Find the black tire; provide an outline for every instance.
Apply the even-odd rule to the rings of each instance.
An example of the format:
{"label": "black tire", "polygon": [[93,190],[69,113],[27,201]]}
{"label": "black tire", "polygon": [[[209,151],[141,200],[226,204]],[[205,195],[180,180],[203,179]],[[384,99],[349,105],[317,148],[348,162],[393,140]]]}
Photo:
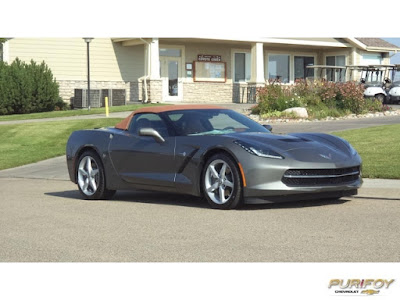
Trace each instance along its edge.
{"label": "black tire", "polygon": [[[79,158],[77,164],[76,170],[77,182],[78,188],[83,198],[87,200],[91,200],[108,199],[112,198],[116,191],[114,190],[109,190],[106,188],[104,167],[100,158],[95,151],[91,150],[87,150],[82,153]],[[91,170],[90,172],[89,167]]]}
{"label": "black tire", "polygon": [[[218,153],[209,158],[204,166],[201,176],[201,186],[204,197],[212,208],[219,209],[232,209],[239,208],[243,203],[242,181],[237,164],[231,157],[223,153]],[[225,164],[225,172],[221,172]],[[211,171],[213,168],[216,172]],[[222,194],[223,200],[221,197]]]}
{"label": "black tire", "polygon": [[376,96],[375,94],[375,99],[383,104],[385,101],[385,96],[382,94],[377,94]]}

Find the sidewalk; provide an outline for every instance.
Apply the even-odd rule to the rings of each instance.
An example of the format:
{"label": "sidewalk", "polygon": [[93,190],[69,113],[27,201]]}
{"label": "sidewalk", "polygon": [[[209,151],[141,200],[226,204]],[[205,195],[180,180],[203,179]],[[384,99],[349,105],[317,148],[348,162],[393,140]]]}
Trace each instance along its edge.
{"label": "sidewalk", "polygon": [[388,179],[371,179],[365,178],[367,179],[363,179],[363,183],[362,187],[359,191],[357,196],[354,198],[362,198],[388,200],[400,200],[400,180]]}
{"label": "sidewalk", "polygon": [[[82,115],[78,116],[60,117],[54,118],[32,119],[22,120],[4,121],[0,121],[0,126],[2,125],[21,124],[25,123],[42,122],[60,121],[69,120],[90,119],[106,118],[105,114],[94,114],[92,115]],[[131,112],[132,111],[125,111],[127,112],[122,112],[110,113],[109,116],[111,118],[124,118],[128,116]]]}
{"label": "sidewalk", "polygon": [[[1,121],[0,119],[0,125],[5,125],[18,124],[36,122],[46,122],[57,121],[70,120],[87,119],[91,119],[106,118],[105,113],[101,114],[83,115],[78,116],[60,117],[54,118],[32,119],[23,120]],[[251,104],[243,103],[245,104],[233,103],[219,103],[221,104],[216,103],[215,105],[224,107],[230,109],[234,110],[241,113],[251,108],[255,104]],[[111,113],[109,115],[110,118],[124,118],[128,116],[132,111],[127,111],[123,112],[119,112]],[[202,103],[184,103],[190,105],[197,105]],[[171,101],[170,105],[183,104],[181,103],[172,103]]]}

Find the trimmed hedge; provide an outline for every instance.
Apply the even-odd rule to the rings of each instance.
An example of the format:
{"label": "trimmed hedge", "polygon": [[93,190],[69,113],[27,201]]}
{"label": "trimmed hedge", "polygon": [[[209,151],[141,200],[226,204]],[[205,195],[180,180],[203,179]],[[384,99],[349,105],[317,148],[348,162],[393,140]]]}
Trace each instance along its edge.
{"label": "trimmed hedge", "polygon": [[55,80],[51,71],[44,61],[40,65],[31,60],[30,64],[23,62],[17,58],[11,65],[0,61],[0,115],[13,114],[23,114],[37,112],[41,112],[66,109],[67,105],[62,100],[59,95],[59,85]]}

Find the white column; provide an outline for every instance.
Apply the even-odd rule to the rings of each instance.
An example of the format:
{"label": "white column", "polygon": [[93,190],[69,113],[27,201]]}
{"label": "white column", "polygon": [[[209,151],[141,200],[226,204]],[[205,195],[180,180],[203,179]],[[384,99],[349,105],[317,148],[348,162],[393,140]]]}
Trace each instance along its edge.
{"label": "white column", "polygon": [[8,64],[10,64],[9,49],[9,41],[7,41],[3,43],[3,61],[7,63]]}
{"label": "white column", "polygon": [[264,71],[264,58],[263,43],[254,43],[253,45],[252,43],[251,54],[251,76],[250,83],[263,84],[265,84]]}
{"label": "white column", "polygon": [[150,74],[150,79],[160,79],[160,68],[159,49],[159,39],[157,38],[153,38],[149,45],[150,51],[150,71],[149,76]]}
{"label": "white column", "polygon": [[[357,75],[360,73],[354,70],[353,71],[347,70],[346,79],[347,80],[359,80],[360,78],[361,77]],[[353,47],[352,50],[351,55],[352,53],[352,61],[351,65],[357,65],[357,51],[356,47]],[[350,72],[352,76],[352,78],[350,78]]]}

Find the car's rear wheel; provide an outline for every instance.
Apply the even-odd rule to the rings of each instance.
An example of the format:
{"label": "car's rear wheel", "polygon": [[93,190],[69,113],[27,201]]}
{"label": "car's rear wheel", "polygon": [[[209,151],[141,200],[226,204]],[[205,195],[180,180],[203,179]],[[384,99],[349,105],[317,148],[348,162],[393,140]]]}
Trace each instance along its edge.
{"label": "car's rear wheel", "polygon": [[211,207],[219,209],[233,209],[238,207],[243,203],[242,190],[242,184],[237,164],[228,155],[221,153],[219,153],[208,159],[202,173],[202,190],[205,197]]}
{"label": "car's rear wheel", "polygon": [[83,153],[79,158],[77,166],[77,181],[80,192],[84,199],[91,200],[106,199],[110,198],[115,194],[115,190],[110,190],[106,189],[105,182],[105,177],[104,168],[102,163],[98,155],[94,151],[88,150]]}

